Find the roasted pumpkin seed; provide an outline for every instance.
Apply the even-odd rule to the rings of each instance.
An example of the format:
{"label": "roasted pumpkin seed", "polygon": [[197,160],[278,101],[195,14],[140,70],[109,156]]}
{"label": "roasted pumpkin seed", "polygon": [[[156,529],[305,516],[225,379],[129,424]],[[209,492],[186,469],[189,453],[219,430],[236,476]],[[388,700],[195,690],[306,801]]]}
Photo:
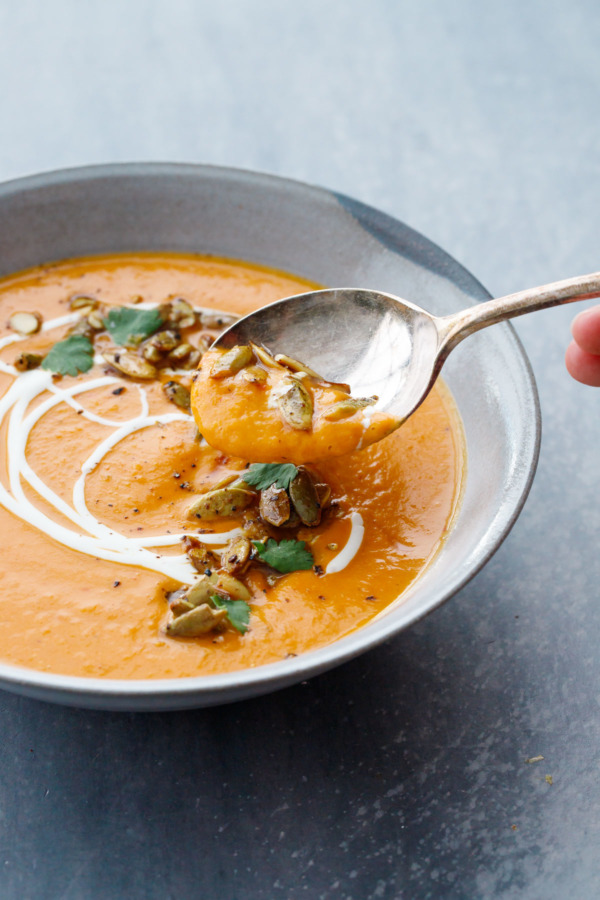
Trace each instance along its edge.
{"label": "roasted pumpkin seed", "polygon": [[217,610],[207,604],[203,604],[176,617],[171,621],[167,623],[166,630],[168,635],[183,637],[192,637],[204,634],[212,630],[222,622],[227,615],[227,610],[223,609]]}
{"label": "roasted pumpkin seed", "polygon": [[249,602],[251,598],[250,590],[239,580],[228,573],[213,573],[209,575],[202,575],[183,595],[180,599],[184,601],[192,607],[196,607],[203,604],[212,604],[211,596],[215,594],[226,595],[231,599]]}
{"label": "roasted pumpkin seed", "polygon": [[160,362],[163,358],[163,354],[157,347],[150,343],[147,343],[142,350],[143,358],[152,363],[156,363]]}
{"label": "roasted pumpkin seed", "polygon": [[295,509],[303,524],[312,527],[318,525],[321,520],[321,508],[316,488],[314,483],[308,471],[303,467],[299,467],[297,474],[290,484],[289,490],[291,500]]}
{"label": "roasted pumpkin seed", "polygon": [[130,377],[145,380],[150,380],[155,378],[157,374],[157,370],[152,364],[133,353],[118,350],[120,351],[107,351],[102,354],[105,361],[122,373]]}
{"label": "roasted pumpkin seed", "polygon": [[71,310],[75,311],[77,310],[82,312],[94,310],[98,307],[99,303],[98,299],[92,295],[84,294],[74,294],[69,299],[69,306]]}
{"label": "roasted pumpkin seed", "polygon": [[239,317],[231,314],[202,312],[199,316],[200,325],[205,328],[222,330],[233,324]]}
{"label": "roasted pumpkin seed", "polygon": [[188,301],[181,297],[179,297],[170,302],[169,322],[176,323],[179,328],[189,328],[196,324],[196,316],[193,308]]}
{"label": "roasted pumpkin seed", "polygon": [[203,352],[207,350],[211,347],[215,340],[214,336],[210,334],[200,334],[198,338],[198,345],[199,349]]}
{"label": "roasted pumpkin seed", "polygon": [[278,527],[282,526],[289,520],[291,510],[290,503],[290,499],[286,491],[273,485],[267,489],[260,492],[259,512],[262,519],[268,524]]}
{"label": "roasted pumpkin seed", "polygon": [[337,402],[331,406],[323,413],[322,417],[329,421],[338,421],[350,417],[360,410],[376,403],[376,398],[357,398],[347,397],[349,398]]}
{"label": "roasted pumpkin seed", "polygon": [[[238,480],[239,476],[238,473],[228,473],[224,477],[214,484],[210,486],[209,490],[213,491],[227,486]],[[242,486],[241,484],[236,486]],[[244,486],[243,489],[247,489]]]}
{"label": "roasted pumpkin seed", "polygon": [[31,353],[24,352],[17,357],[13,364],[16,370],[20,372],[24,372],[38,368],[43,360],[43,356]]}
{"label": "roasted pumpkin seed", "polygon": [[324,381],[325,379],[308,366],[292,357],[280,353],[275,355],[275,360],[289,369],[295,372],[304,373],[320,381]]}
{"label": "roasted pumpkin seed", "polygon": [[217,581],[217,577],[214,573],[210,575],[203,574],[184,594],[182,599],[193,607],[209,602],[211,594],[214,593],[215,587]]}
{"label": "roasted pumpkin seed", "polygon": [[95,311],[91,311],[87,317],[87,321],[90,327],[95,331],[101,331],[105,330],[105,324],[104,320],[101,315],[98,311],[94,310]]}
{"label": "roasted pumpkin seed", "polygon": [[177,297],[170,301],[173,319],[176,320],[179,318],[195,314],[194,313],[194,309],[190,303],[183,297]]}
{"label": "roasted pumpkin seed", "polygon": [[215,559],[206,547],[194,547],[187,551],[187,555],[192,565],[198,572],[203,573],[215,566],[216,562]]}
{"label": "roasted pumpkin seed", "polygon": [[210,378],[219,379],[235,374],[251,362],[253,358],[253,353],[249,346],[245,345],[238,345],[225,352],[213,363],[210,374]]}
{"label": "roasted pumpkin seed", "polygon": [[281,416],[285,423],[297,430],[310,430],[312,425],[313,409],[312,397],[303,384],[295,377],[283,378],[282,386],[276,396],[275,400]]}
{"label": "roasted pumpkin seed", "polygon": [[254,515],[248,515],[244,522],[242,528],[245,535],[249,540],[254,541],[254,540],[264,542],[273,536],[263,521]]}
{"label": "roasted pumpkin seed", "polygon": [[172,305],[169,301],[158,305],[158,311],[161,317],[163,324],[168,323],[172,312]]}
{"label": "roasted pumpkin seed", "polygon": [[187,602],[181,597],[174,597],[169,603],[169,609],[175,618],[189,611],[195,607]]}
{"label": "roasted pumpkin seed", "polygon": [[330,502],[331,496],[331,489],[329,485],[325,483],[316,483],[315,487],[321,509],[324,509],[328,507]]}
{"label": "roasted pumpkin seed", "polygon": [[192,352],[195,348],[190,344],[185,342],[180,344],[171,351],[169,355],[169,359],[175,362],[179,362],[185,360]]}
{"label": "roasted pumpkin seed", "polygon": [[249,561],[252,545],[246,536],[240,536],[231,540],[222,553],[221,558],[221,564],[225,572],[233,575],[244,571]]}
{"label": "roasted pumpkin seed", "polygon": [[258,366],[251,365],[245,368],[242,373],[242,377],[248,382],[258,384],[264,384],[267,379],[267,375],[266,371]]}
{"label": "roasted pumpkin seed", "polygon": [[72,325],[68,330],[68,335],[82,335],[88,337],[92,342],[95,335],[95,331],[88,322],[87,317],[82,317]]}
{"label": "roasted pumpkin seed", "polygon": [[295,529],[299,527],[302,523],[298,514],[293,506],[292,506],[289,519],[288,519],[283,527],[287,529]]}
{"label": "roasted pumpkin seed", "polygon": [[207,569],[212,570],[216,563],[215,557],[207,546],[197,539],[192,536],[186,536],[182,541],[185,552],[191,563],[198,572],[205,573]]}
{"label": "roasted pumpkin seed", "polygon": [[175,331],[171,330],[165,330],[158,332],[149,339],[148,343],[157,348],[162,353],[169,353],[177,347],[181,339],[179,334]]}
{"label": "roasted pumpkin seed", "polygon": [[76,310],[77,311],[83,316],[87,317],[90,312],[94,311],[94,307],[90,305],[83,305]]}
{"label": "roasted pumpkin seed", "polygon": [[250,341],[250,346],[258,360],[268,367],[279,369],[285,368],[278,363],[273,355],[265,348]]}
{"label": "roasted pumpkin seed", "polygon": [[185,386],[175,381],[169,381],[163,384],[163,390],[168,400],[184,410],[189,410],[191,405],[190,398],[190,392]]}
{"label": "roasted pumpkin seed", "polygon": [[242,600],[248,603],[251,599],[251,594],[247,587],[240,581],[231,575],[224,573],[219,573],[216,580],[216,592],[228,595],[231,599],[238,600]]}
{"label": "roasted pumpkin seed", "polygon": [[206,519],[231,516],[245,509],[256,499],[256,494],[252,492],[235,487],[226,487],[214,490],[203,495],[189,508],[188,513],[190,518]]}
{"label": "roasted pumpkin seed", "polygon": [[36,312],[17,311],[11,315],[8,322],[10,328],[14,331],[23,336],[31,335],[36,333],[40,330],[43,320],[42,316]]}
{"label": "roasted pumpkin seed", "polygon": [[180,363],[180,366],[185,369],[193,369],[197,368],[202,358],[203,354],[201,350],[197,349],[193,349],[190,353],[186,360],[182,363]]}

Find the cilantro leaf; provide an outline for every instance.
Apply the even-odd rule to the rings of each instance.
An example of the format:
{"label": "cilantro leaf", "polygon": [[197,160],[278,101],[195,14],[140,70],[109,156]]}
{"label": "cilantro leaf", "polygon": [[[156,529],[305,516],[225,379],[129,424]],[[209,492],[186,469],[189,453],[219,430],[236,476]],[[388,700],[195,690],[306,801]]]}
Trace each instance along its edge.
{"label": "cilantro leaf", "polygon": [[248,629],[250,614],[250,607],[244,600],[234,600],[215,594],[210,596],[216,608],[227,610],[227,617],[231,625],[237,630],[244,635]]}
{"label": "cilantro leaf", "polygon": [[242,476],[245,482],[261,490],[265,490],[274,485],[278,488],[287,490],[291,482],[295,477],[298,471],[297,467],[292,464],[278,464],[269,463],[265,464],[252,464],[249,468]]}
{"label": "cilantro leaf", "polygon": [[86,336],[74,334],[55,344],[41,363],[41,368],[58,374],[76,376],[79,372],[83,373],[89,371],[93,364],[93,345]]}
{"label": "cilantro leaf", "polygon": [[266,542],[252,541],[261,560],[282,573],[311,569],[315,563],[312,554],[306,547],[306,541],[290,540],[282,540],[278,542],[270,537]]}
{"label": "cilantro leaf", "polygon": [[163,317],[159,309],[140,309],[125,307],[113,307],[109,312],[105,322],[106,329],[118,346],[136,345],[157,331],[163,325]]}

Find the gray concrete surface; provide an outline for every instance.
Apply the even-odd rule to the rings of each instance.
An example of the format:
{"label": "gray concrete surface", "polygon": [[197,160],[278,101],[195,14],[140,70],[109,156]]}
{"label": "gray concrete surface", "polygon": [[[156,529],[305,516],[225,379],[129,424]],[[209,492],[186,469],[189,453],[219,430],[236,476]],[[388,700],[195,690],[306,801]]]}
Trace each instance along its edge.
{"label": "gray concrete surface", "polygon": [[[516,322],[539,382],[544,428],[539,469],[528,503],[509,537],[486,568],[442,609],[383,647],[346,666],[282,693],[224,708],[173,714],[131,715],[77,711],[0,693],[0,896],[7,900],[145,898],[364,900],[368,898],[590,900],[600,895],[599,661],[600,657],[600,392],[571,382],[561,363],[574,310],[566,307]],[[81,0],[0,4],[0,179],[73,165],[125,160],[174,160],[235,165],[291,176],[347,193],[405,220],[456,256],[495,294],[600,268],[600,9],[594,0],[481,4],[472,0],[380,0],[285,1]]]}

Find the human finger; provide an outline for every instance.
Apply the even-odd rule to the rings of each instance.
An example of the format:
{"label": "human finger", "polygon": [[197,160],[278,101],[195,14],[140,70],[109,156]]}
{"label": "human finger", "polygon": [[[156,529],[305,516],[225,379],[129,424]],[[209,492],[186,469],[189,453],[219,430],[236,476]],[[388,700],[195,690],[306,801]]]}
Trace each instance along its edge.
{"label": "human finger", "polygon": [[584,310],[577,315],[572,323],[571,329],[574,340],[579,346],[583,350],[589,354],[600,355],[600,306],[596,306]]}
{"label": "human finger", "polygon": [[569,373],[574,379],[584,384],[595,387],[600,387],[600,354],[596,354],[590,353],[585,350],[574,340],[568,347],[566,352],[565,359],[566,366]]}

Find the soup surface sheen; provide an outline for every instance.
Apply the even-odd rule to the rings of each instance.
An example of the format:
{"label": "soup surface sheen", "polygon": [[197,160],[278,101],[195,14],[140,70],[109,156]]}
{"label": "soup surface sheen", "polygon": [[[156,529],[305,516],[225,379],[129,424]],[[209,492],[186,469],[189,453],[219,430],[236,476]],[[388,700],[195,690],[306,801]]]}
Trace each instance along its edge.
{"label": "soup surface sheen", "polygon": [[[244,471],[246,464],[200,442],[192,415],[168,401],[162,387],[168,375],[147,382],[121,376],[96,355],[94,367],[84,375],[58,377],[40,368],[17,374],[12,364],[21,352],[45,354],[66,335],[76,317],[69,306],[72,295],[91,294],[105,307],[141,304],[140,308],[153,308],[174,297],[185,297],[193,307],[242,315],[271,301],[315,287],[304,280],[246,263],[176,254],[136,254],[65,261],[20,273],[0,281],[0,527],[2,535],[0,660],[59,674],[129,679],[181,677],[214,674],[278,661],[327,644],[360,627],[382,613],[412,583],[438,550],[456,512],[465,462],[461,425],[447,388],[439,384],[411,419],[389,437],[359,452],[317,463],[319,477],[331,487],[332,505],[317,528],[300,527],[295,536],[309,546],[317,569],[293,572],[269,584],[259,569],[245,579],[252,592],[250,626],[244,635],[231,628],[190,639],[166,635],[167,595],[198,577],[182,551],[181,536],[194,535],[216,550],[227,542],[218,535],[237,526],[236,520],[190,522],[189,504],[224,478]],[[7,324],[14,311],[39,312],[44,322],[40,332],[22,338]]]}

